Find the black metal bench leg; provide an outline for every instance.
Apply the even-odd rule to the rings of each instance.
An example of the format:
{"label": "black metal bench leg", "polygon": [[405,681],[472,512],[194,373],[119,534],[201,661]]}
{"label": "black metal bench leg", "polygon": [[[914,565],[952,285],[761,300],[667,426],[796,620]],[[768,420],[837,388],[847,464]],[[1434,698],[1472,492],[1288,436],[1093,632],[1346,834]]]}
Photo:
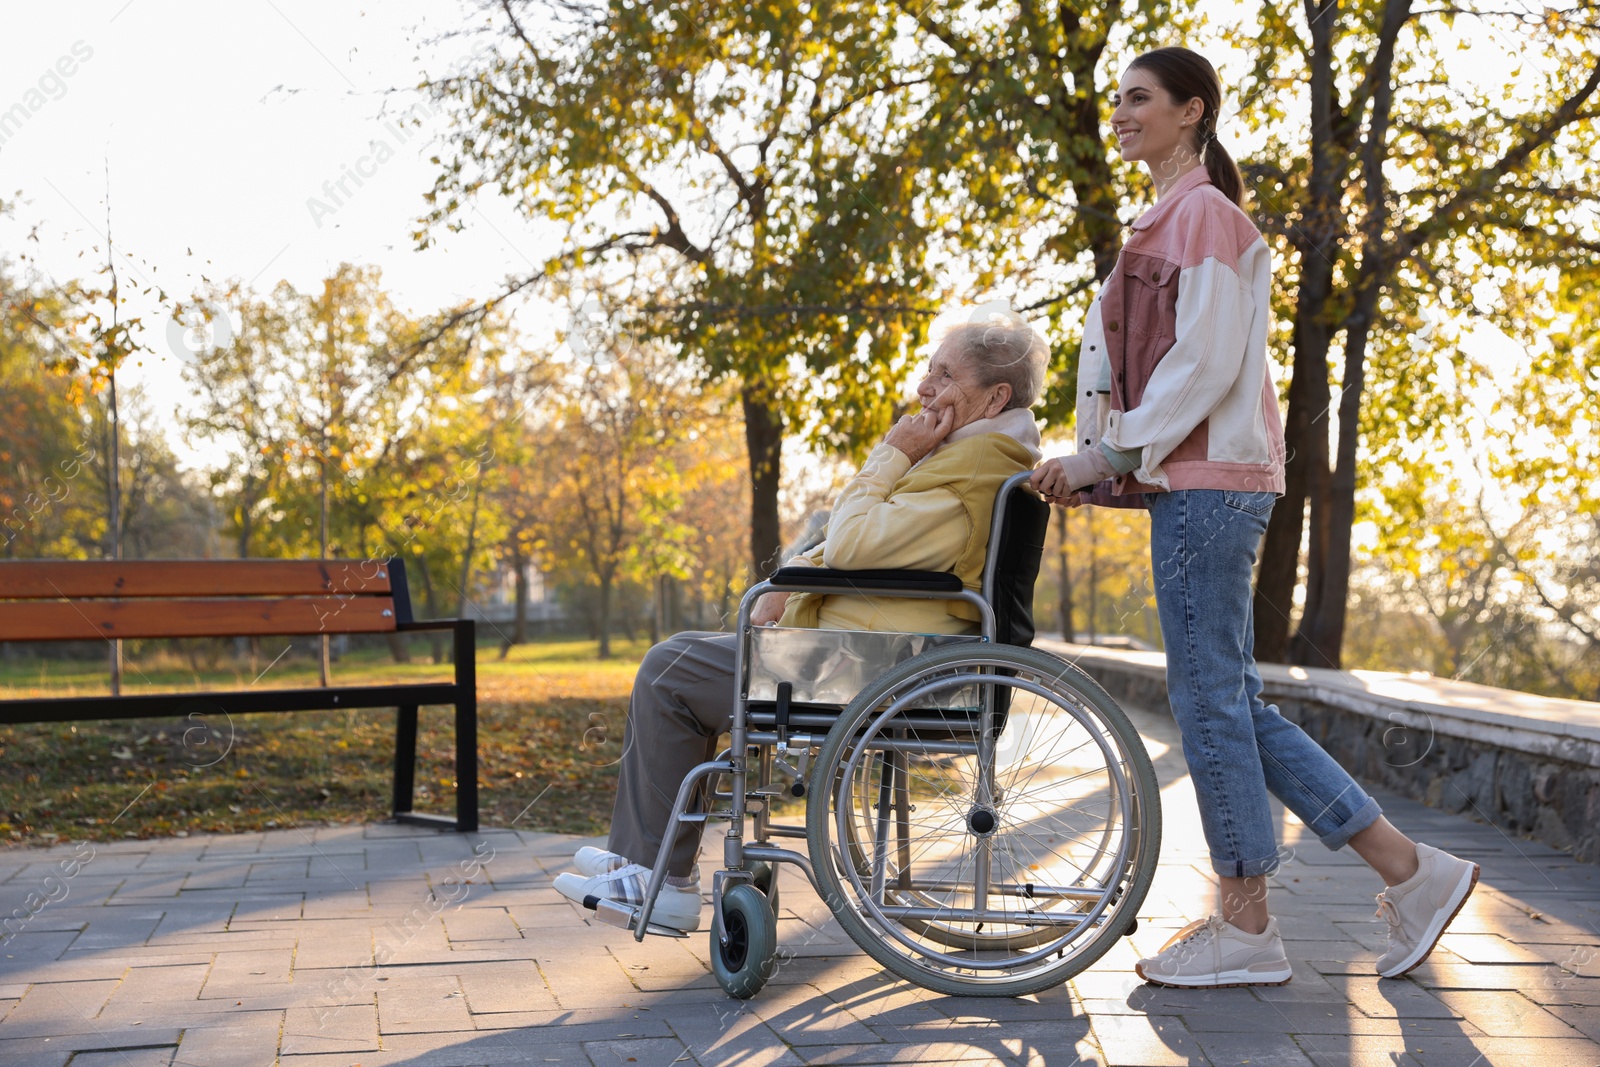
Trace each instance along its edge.
{"label": "black metal bench leg", "polygon": [[392,812],[396,818],[412,812],[414,804],[414,785],[417,747],[418,705],[403,705],[397,708]]}
{"label": "black metal bench leg", "polygon": [[455,632],[455,663],[458,694],[455,725],[457,749],[456,754],[457,805],[456,828],[458,832],[476,832],[479,827],[476,681],[475,676],[475,620],[459,620]]}
{"label": "black metal bench leg", "polygon": [[475,621],[457,620],[454,630],[455,673],[455,708],[457,805],[455,819],[412,811],[417,757],[418,705],[401,705],[397,711],[393,812],[395,821],[474,833],[479,829],[476,677],[475,652]]}

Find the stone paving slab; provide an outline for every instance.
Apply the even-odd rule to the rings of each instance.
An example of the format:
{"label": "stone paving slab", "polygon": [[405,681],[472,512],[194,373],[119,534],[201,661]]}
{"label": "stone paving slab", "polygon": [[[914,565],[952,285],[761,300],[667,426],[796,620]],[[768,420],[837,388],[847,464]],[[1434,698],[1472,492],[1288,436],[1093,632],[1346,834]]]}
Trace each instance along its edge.
{"label": "stone paving slab", "polygon": [[96,844],[91,859],[71,845],[0,852],[0,905],[17,908],[75,857],[79,870],[0,945],[0,1066],[16,1067],[464,1067],[476,1064],[778,1066],[934,1063],[1147,1065],[1476,1064],[1600,1065],[1600,869],[1469,819],[1377,792],[1393,821],[1416,837],[1475,859],[1484,868],[1479,888],[1431,959],[1402,981],[1378,981],[1371,970],[1386,936],[1371,899],[1381,886],[1352,854],[1326,852],[1290,815],[1278,812],[1288,858],[1274,879],[1273,902],[1295,970],[1289,985],[1259,989],[1182,990],[1148,987],[1131,971],[1135,960],[1209,908],[1213,887],[1175,728],[1167,715],[1131,708],[1161,775],[1166,830],[1161,865],[1135,933],[1067,985],[1016,1000],[941,996],[892,978],[854,946],[806,884],[785,871],[779,942],[791,954],[762,994],[747,1003],[726,998],[710,975],[707,935],[637,942],[556,895],[549,884],[584,839],[503,829],[463,836],[389,824],[278,830],[232,836]]}

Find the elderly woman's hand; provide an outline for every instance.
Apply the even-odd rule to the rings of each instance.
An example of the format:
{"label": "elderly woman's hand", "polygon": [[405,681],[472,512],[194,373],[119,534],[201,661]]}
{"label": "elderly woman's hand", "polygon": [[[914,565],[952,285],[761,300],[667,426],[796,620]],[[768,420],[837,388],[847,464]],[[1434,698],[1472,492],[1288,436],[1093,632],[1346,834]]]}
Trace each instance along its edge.
{"label": "elderly woman's hand", "polygon": [[915,464],[929,454],[955,427],[955,412],[951,406],[942,406],[937,409],[926,409],[914,415],[903,416],[884,438],[885,443],[901,451]]}
{"label": "elderly woman's hand", "polygon": [[752,608],[750,619],[752,625],[763,626],[777,623],[782,617],[790,594],[786,592],[769,592],[760,597]]}

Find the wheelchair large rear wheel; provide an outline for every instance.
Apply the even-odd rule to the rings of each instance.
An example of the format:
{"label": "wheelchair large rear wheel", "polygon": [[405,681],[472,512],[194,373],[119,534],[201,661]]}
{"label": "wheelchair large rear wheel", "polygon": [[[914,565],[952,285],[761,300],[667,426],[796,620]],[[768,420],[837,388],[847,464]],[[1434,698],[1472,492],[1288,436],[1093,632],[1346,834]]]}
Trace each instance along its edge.
{"label": "wheelchair large rear wheel", "polygon": [[[852,939],[895,974],[939,992],[1013,997],[1052,987],[1091,965],[1131,926],[1153,878],[1159,850],[1160,822],[1156,777],[1142,742],[1115,701],[1085,673],[1046,652],[1007,646],[966,644],[937,648],[875,679],[841,715],[820,751],[811,779],[807,823],[811,853],[826,902]],[[932,701],[968,710],[918,710]]]}

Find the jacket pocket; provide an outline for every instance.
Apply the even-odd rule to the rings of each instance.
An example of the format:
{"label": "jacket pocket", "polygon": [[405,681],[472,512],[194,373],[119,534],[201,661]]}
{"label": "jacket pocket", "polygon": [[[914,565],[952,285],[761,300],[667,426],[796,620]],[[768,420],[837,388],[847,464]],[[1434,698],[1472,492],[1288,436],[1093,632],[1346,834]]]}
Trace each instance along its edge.
{"label": "jacket pocket", "polygon": [[1126,257],[1123,267],[1125,323],[1123,327],[1130,335],[1149,338],[1171,338],[1175,333],[1178,266],[1152,254]]}

